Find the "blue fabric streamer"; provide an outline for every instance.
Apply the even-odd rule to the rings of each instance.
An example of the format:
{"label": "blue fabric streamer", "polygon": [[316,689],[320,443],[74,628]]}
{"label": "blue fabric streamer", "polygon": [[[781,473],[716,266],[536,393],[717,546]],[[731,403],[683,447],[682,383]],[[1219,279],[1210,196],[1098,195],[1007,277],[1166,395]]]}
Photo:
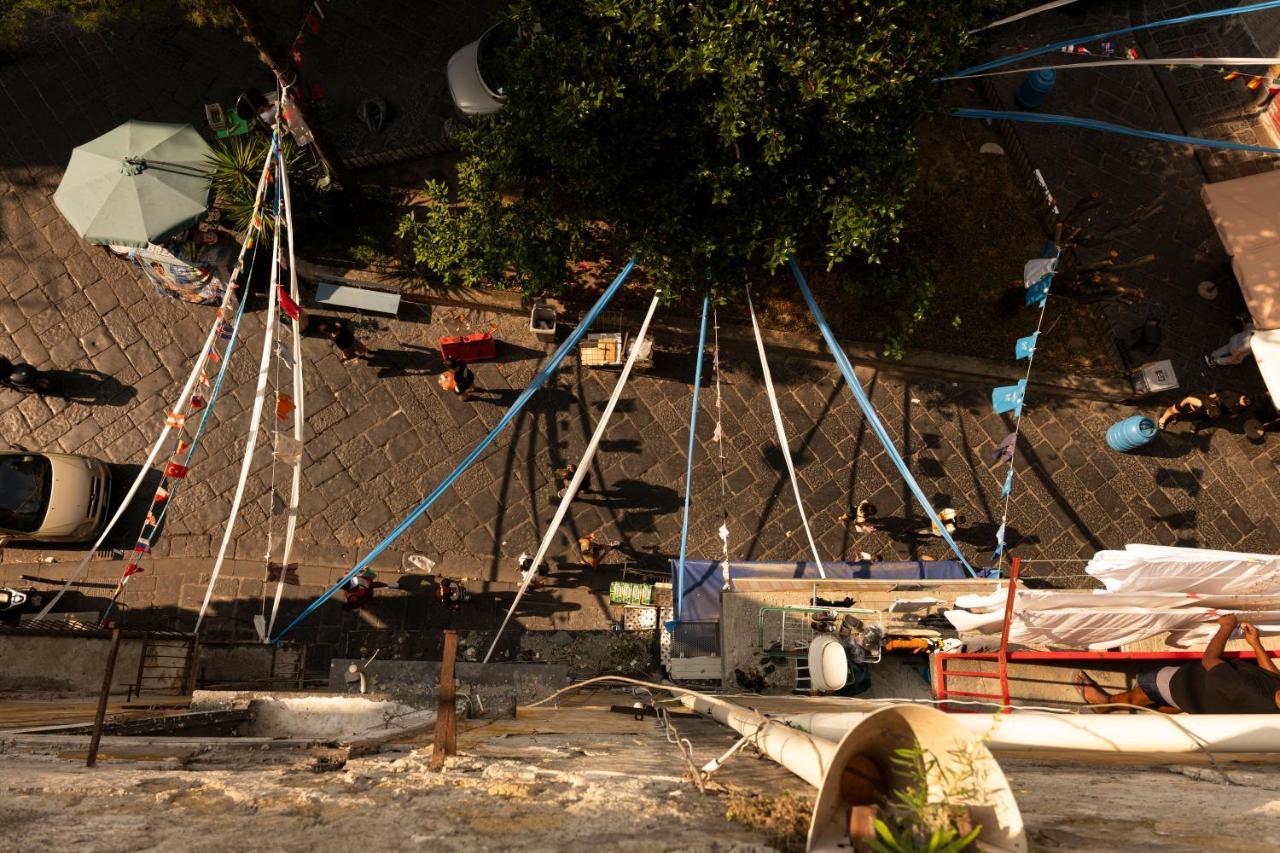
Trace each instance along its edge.
{"label": "blue fabric streamer", "polygon": [[1280,8],[1280,0],[1268,0],[1246,6],[1230,7],[1130,26],[1089,36],[1076,37],[994,60],[956,72],[952,76],[959,76],[977,73],[1012,64],[1028,58],[1049,54],[1071,45],[1084,44],[1124,34],[1201,20],[1238,15],[1258,11]]}
{"label": "blue fabric streamer", "polygon": [[1047,300],[1051,284],[1054,276],[1051,274],[1045,276],[1027,288],[1025,300],[1025,304],[1029,307],[1034,307],[1038,308],[1043,307]]}
{"label": "blue fabric streamer", "polygon": [[1003,497],[1007,497],[1011,494],[1014,476],[1014,471],[1011,465],[1008,471],[1002,488],[1001,495]]}
{"label": "blue fabric streamer", "polygon": [[996,536],[997,542],[993,554],[993,559],[998,558],[1003,552],[1005,546],[1006,522],[1002,521],[997,531]]}
{"label": "blue fabric streamer", "polygon": [[1037,331],[1030,335],[1017,339],[1015,346],[1015,356],[1017,360],[1031,357],[1035,351],[1039,332]]}
{"label": "blue fabric streamer", "polygon": [[706,338],[709,301],[709,294],[704,297],[702,309],[692,397],[685,481],[684,510],[681,532],[679,559],[677,570],[677,591],[674,610],[674,623],[680,620],[684,589],[684,577],[692,484],[691,480],[694,454],[699,395]]}
{"label": "blue fabric streamer", "polygon": [[395,528],[334,585],[320,596],[272,639],[276,644],[295,627],[303,621],[404,534],[467,469],[510,423],[555,371],[566,356],[573,351],[603,310],[617,293],[635,265],[635,260],[631,258],[570,335],[560,346],[489,433],[429,495]]}
{"label": "blue fabric streamer", "polygon": [[1013,410],[1016,417],[1020,417],[1027,383],[1024,378],[1013,385],[996,387],[992,391],[992,404],[994,413],[999,414]]}
{"label": "blue fabric streamer", "polygon": [[905,463],[885,429],[860,383],[847,356],[838,343],[810,291],[807,282],[794,259],[789,257],[788,263],[801,292],[830,350],[866,421],[879,440],[905,482],[938,531],[972,577],[977,575],[934,510]]}
{"label": "blue fabric streamer", "polygon": [[1138,129],[1097,120],[1058,115],[1013,111],[972,109],[955,109],[950,113],[952,117],[1009,121],[1075,127],[1166,142],[1221,149],[1280,155],[1280,148],[1269,147]]}

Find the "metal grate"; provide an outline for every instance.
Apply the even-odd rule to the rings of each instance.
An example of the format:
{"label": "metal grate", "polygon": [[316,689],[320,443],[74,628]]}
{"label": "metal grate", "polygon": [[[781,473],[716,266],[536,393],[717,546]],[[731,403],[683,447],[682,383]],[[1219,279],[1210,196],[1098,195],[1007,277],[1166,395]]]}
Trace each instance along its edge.
{"label": "metal grate", "polygon": [[[882,611],[857,608],[807,607],[765,607],[760,609],[758,620],[758,651],[771,657],[799,659],[807,657],[809,645],[818,633],[813,626],[814,617],[837,619],[843,616],[852,617],[866,626],[878,626],[880,638],[884,636]],[[879,662],[881,651],[877,644],[874,657],[868,658],[868,662]]]}
{"label": "metal grate", "polygon": [[674,628],[671,645],[671,658],[687,657],[718,656],[720,652],[719,633],[719,622],[680,622]]}

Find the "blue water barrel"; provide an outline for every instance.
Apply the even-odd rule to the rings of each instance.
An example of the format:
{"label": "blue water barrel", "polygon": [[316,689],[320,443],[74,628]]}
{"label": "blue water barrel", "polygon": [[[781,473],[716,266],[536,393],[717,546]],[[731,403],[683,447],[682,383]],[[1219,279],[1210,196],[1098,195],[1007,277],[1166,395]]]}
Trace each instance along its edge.
{"label": "blue water barrel", "polygon": [[1050,69],[1044,69],[1029,73],[1015,95],[1015,99],[1018,105],[1025,109],[1035,109],[1041,106],[1049,92],[1053,89],[1056,81],[1056,72]]}
{"label": "blue water barrel", "polygon": [[1106,433],[1106,441],[1111,449],[1118,452],[1127,452],[1143,446],[1153,439],[1157,431],[1156,423],[1150,418],[1138,414],[1125,419],[1111,426]]}

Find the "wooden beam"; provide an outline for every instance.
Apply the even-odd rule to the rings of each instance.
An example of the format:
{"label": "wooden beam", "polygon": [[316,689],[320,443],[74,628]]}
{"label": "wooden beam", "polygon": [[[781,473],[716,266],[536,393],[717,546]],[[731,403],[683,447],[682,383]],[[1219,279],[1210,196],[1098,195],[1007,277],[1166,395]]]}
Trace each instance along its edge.
{"label": "wooden beam", "polygon": [[105,669],[102,689],[100,695],[86,761],[86,767],[91,768],[95,766],[104,723],[107,705],[121,638],[121,628],[117,626],[112,629],[111,643]]}
{"label": "wooden beam", "polygon": [[438,692],[437,714],[431,768],[435,770],[442,770],[446,756],[456,754],[456,709],[455,664],[457,648],[457,631],[447,630],[444,633],[444,644]]}

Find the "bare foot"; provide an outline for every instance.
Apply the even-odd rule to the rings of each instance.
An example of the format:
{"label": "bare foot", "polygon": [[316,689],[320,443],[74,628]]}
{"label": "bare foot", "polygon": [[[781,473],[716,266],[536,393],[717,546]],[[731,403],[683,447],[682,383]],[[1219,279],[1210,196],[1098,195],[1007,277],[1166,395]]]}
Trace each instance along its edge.
{"label": "bare foot", "polygon": [[[1110,698],[1090,676],[1083,671],[1079,671],[1075,674],[1074,681],[1084,701],[1091,706],[1105,705],[1110,702]],[[1102,710],[1095,709],[1094,713],[1106,713]]]}

